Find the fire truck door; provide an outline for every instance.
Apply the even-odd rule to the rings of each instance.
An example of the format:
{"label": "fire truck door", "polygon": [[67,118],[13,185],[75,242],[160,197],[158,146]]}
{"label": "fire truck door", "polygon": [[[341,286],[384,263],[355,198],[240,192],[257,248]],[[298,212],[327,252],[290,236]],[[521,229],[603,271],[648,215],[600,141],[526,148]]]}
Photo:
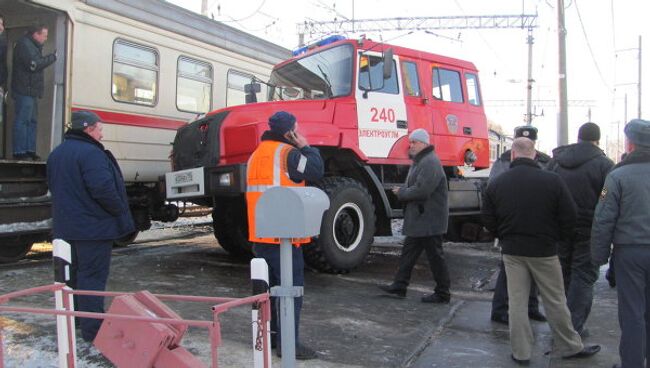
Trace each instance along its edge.
{"label": "fire truck door", "polygon": [[400,88],[402,81],[401,75],[397,71],[398,57],[394,56],[391,77],[383,80],[383,63],[381,53],[365,53],[359,56],[359,69],[358,80],[359,86],[356,90],[356,96],[358,120],[358,133],[360,150],[368,157],[381,158],[386,158],[398,139],[408,134],[408,125],[403,92]]}

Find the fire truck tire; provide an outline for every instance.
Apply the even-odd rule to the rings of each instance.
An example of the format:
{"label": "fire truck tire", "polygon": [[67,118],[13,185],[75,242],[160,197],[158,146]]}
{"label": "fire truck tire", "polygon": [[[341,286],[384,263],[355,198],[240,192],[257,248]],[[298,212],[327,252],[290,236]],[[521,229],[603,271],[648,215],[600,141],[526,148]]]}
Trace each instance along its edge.
{"label": "fire truck tire", "polygon": [[114,248],[123,248],[127,247],[134,242],[137,237],[139,233],[139,231],[135,231],[132,233],[128,234],[121,238],[114,240],[113,245]]}
{"label": "fire truck tire", "polygon": [[27,235],[19,235],[17,236],[6,237],[0,238],[0,263],[8,263],[15,262],[23,258],[31,249],[35,239],[31,236]]}
{"label": "fire truck tire", "polygon": [[252,256],[252,243],[248,241],[248,226],[245,199],[218,198],[214,202],[213,210],[212,214],[214,235],[221,247],[233,257],[243,259],[250,259]]}
{"label": "fire truck tire", "polygon": [[303,248],[305,260],[310,266],[321,271],[333,273],[345,273],[362,263],[369,252],[374,238],[376,217],[373,201],[367,189],[360,183],[354,179],[342,177],[330,177],[322,179],[321,186],[330,199],[330,208],[324,213],[320,235]]}

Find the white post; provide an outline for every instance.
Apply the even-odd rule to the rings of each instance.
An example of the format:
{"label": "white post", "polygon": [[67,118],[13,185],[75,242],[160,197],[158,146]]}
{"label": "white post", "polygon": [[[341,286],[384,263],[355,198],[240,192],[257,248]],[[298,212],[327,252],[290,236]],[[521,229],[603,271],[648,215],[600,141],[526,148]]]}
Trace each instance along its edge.
{"label": "white post", "polygon": [[[257,323],[259,316],[262,312],[259,305],[253,303],[252,314],[252,328],[253,358],[254,368],[260,368],[265,367],[265,361],[264,352],[267,352],[266,359],[269,368],[271,364],[270,327],[270,321],[267,321],[266,328],[267,334],[266,339],[267,343],[265,349],[257,350],[259,328]],[[268,266],[266,262],[263,258],[253,258],[250,263],[251,267],[252,293],[256,295],[269,292],[269,279]]]}
{"label": "white post", "polygon": [[295,325],[294,302],[293,270],[292,257],[292,245],[289,239],[282,237],[280,245],[281,283],[280,311],[281,333],[282,368],[295,368]]}
{"label": "white post", "polygon": [[[57,334],[59,358],[59,368],[74,368],[76,365],[76,347],[75,324],[75,318],[68,316],[57,316]],[[72,256],[70,244],[60,239],[53,240],[53,255],[55,284],[65,283],[70,280],[70,266],[72,262]],[[56,310],[65,310],[62,290],[55,291],[55,306]],[[68,303],[70,312],[74,310],[73,296],[69,295]],[[69,287],[65,286],[64,289],[71,290]],[[69,350],[71,345],[72,351]]]}

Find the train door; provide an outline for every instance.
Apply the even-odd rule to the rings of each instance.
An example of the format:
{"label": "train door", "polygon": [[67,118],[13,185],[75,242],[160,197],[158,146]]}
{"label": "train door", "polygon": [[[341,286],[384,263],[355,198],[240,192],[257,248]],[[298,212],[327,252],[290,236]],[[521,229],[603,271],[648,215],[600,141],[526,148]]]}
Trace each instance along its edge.
{"label": "train door", "polygon": [[44,161],[54,147],[60,143],[62,139],[65,115],[65,103],[66,59],[68,39],[67,29],[69,20],[66,13],[30,3],[7,0],[0,0],[0,11],[5,17],[5,37],[7,37],[8,93],[5,100],[6,113],[0,127],[0,158],[13,159],[13,125],[15,118],[15,107],[11,85],[12,81],[14,46],[17,41],[26,34],[28,28],[32,25],[37,25],[41,24],[48,28],[48,39],[43,46],[43,55],[57,51],[57,61],[44,70],[44,89],[42,98],[37,101],[36,153]]}

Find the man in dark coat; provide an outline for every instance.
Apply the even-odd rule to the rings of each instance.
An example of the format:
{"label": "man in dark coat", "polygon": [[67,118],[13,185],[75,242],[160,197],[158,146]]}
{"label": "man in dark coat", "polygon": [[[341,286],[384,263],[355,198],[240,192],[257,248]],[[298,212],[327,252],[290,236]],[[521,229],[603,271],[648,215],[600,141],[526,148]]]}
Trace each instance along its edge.
{"label": "man in dark coat", "polygon": [[513,140],[511,168],[489,184],[483,199],[482,213],[484,224],[488,230],[499,237],[507,276],[509,304],[509,322],[512,357],[517,363],[526,364],[530,361],[534,339],[528,316],[528,301],[531,284],[534,280],[539,289],[553,334],[554,343],[560,350],[564,358],[586,357],[597,353],[600,349],[598,345],[584,347],[580,336],[573,328],[564,290],[561,267],[557,255],[557,241],[571,239],[576,219],[576,209],[566,185],[556,174],[542,170],[534,160],[535,154],[534,141],[522,137]]}
{"label": "man in dark coat", "polygon": [[591,263],[590,235],[594,212],[606,176],[614,164],[598,146],[600,138],[600,128],[592,122],[584,123],[579,129],[578,143],[559,147],[553,150],[553,160],[548,164],[548,169],[558,174],[568,186],[578,211],[578,217],[573,240],[568,242],[560,242],[558,251],[563,273],[567,301],[574,328],[583,336],[584,326],[591,310],[593,295],[593,286],[598,278],[598,267]]}
{"label": "man in dark coat", "polygon": [[[506,275],[503,262],[500,262],[499,269],[492,301],[491,320],[499,323],[508,324],[508,295]],[[511,163],[511,150],[506,150],[493,165],[490,171],[488,183],[492,182],[496,178],[500,175],[509,170]],[[538,290],[534,283],[532,283],[528,304],[529,318],[540,322],[547,321],[545,317],[539,310]],[[514,135],[515,139],[521,137],[530,138],[534,143],[537,139],[537,128],[530,126],[520,126],[515,128]],[[536,150],[534,159],[540,167],[544,168],[550,160],[550,157],[544,153]]]}
{"label": "man in dark coat", "polygon": [[406,296],[406,291],[410,281],[411,273],[422,251],[426,252],[431,270],[436,284],[434,293],[422,297],[422,302],[433,303],[450,303],[450,278],[442,247],[443,236],[447,231],[449,210],[448,205],[448,184],[440,161],[429,142],[429,133],[423,129],[415,129],[409,137],[409,154],[413,161],[404,186],[394,188],[393,192],[401,202],[405,202],[403,233],[406,237],[399,262],[399,267],[392,284],[379,286],[383,291],[402,298]]}
{"label": "man in dark coat", "polygon": [[36,136],[38,105],[38,100],[42,97],[44,90],[44,79],[43,70],[56,61],[56,52],[43,57],[42,48],[48,37],[48,29],[43,25],[31,26],[27,33],[16,42],[13,55],[11,92],[15,105],[15,117],[13,129],[13,155],[15,159],[22,160],[28,159],[41,160],[36,153]]}
{"label": "man in dark coat", "polygon": [[626,123],[625,130],[627,155],[623,161],[619,162],[607,176],[595,211],[591,235],[592,261],[597,267],[606,263],[611,253],[611,244],[615,245],[613,251],[618,299],[618,314],[621,333],[619,352],[623,368],[636,367],[648,367],[650,360],[650,179],[650,121],[636,119]]}
{"label": "man in dark coat", "polygon": [[[95,113],[88,111],[77,111],[72,113],[71,127],[65,134],[64,141],[50,155],[47,162],[47,174],[49,189],[52,195],[53,238],[64,240],[72,245],[72,259],[70,287],[74,289],[104,291],[109,273],[111,253],[114,240],[129,235],[136,230],[130,213],[124,181],[115,157],[99,143],[102,138],[102,123]],[[76,296],[77,310],[104,313],[104,298],[96,296]],[[90,341],[94,340],[102,320],[91,319],[79,319],[83,340]]]}

